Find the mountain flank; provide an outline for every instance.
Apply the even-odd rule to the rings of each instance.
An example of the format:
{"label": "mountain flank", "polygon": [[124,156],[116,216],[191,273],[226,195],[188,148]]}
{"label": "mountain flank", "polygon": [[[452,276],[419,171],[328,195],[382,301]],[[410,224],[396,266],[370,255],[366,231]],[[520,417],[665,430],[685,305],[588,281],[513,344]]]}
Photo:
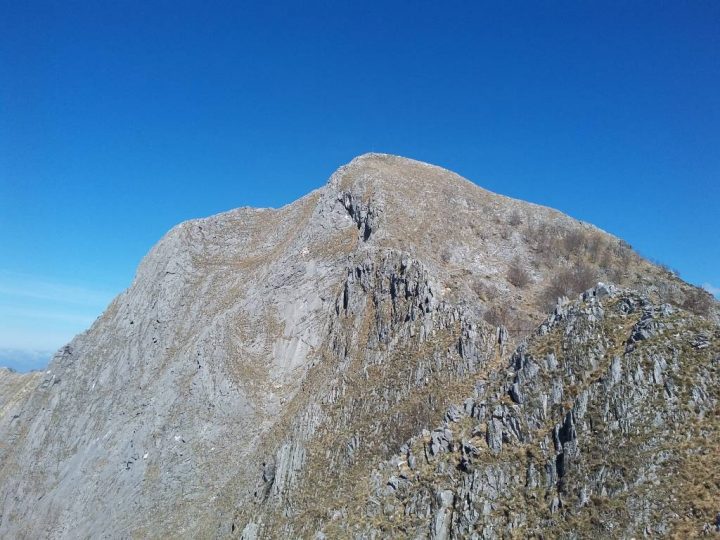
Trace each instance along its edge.
{"label": "mountain flank", "polygon": [[[615,537],[710,532],[717,512],[705,499],[716,487],[716,460],[706,451],[716,445],[718,308],[710,296],[636,254],[624,241],[553,210],[493,194],[446,170],[396,156],[369,153],[340,168],[323,187],[281,209],[239,209],[175,226],[144,258],[129,289],[117,297],[93,326],[57,353],[46,372],[20,375],[0,369],[0,536],[23,538],[326,538],[564,536],[570,538],[599,534]],[[668,482],[698,489],[678,497],[667,510]]]}

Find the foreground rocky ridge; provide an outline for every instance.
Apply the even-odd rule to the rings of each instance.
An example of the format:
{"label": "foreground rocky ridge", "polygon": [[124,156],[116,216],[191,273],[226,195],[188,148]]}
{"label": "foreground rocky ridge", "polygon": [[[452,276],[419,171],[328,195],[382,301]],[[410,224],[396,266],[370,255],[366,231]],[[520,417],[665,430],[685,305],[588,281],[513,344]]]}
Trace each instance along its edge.
{"label": "foreground rocky ridge", "polygon": [[[477,393],[476,380],[492,381],[503,396],[504,358],[524,331],[543,321],[546,300],[569,284],[568,295],[589,280],[609,278],[639,290],[643,305],[669,302],[703,310],[711,321],[716,311],[697,290],[637,256],[620,240],[557,212],[489,193],[442,169],[394,156],[364,155],[336,172],[325,187],[279,210],[242,209],[178,225],[146,256],[130,289],[117,297],[95,324],[58,353],[46,373],[23,375],[0,372],[0,537],[233,537],[249,538],[398,535],[431,533],[424,518],[437,513],[418,499],[404,530],[396,527],[398,502],[385,502],[386,464],[408,439],[441,421],[449,406]],[[511,527],[491,511],[492,519],[458,527],[447,520],[450,535],[483,525],[486,537],[533,525],[534,513]],[[432,432],[429,440],[451,462],[457,450],[443,432]],[[443,506],[450,498],[433,488],[427,492]],[[504,439],[488,415],[492,442]],[[558,508],[569,498],[558,490]],[[501,457],[513,445],[503,443]],[[392,480],[398,487],[410,477]]]}
{"label": "foreground rocky ridge", "polygon": [[585,293],[579,302],[562,302],[531,338],[518,347],[505,368],[477,381],[473,396],[449,408],[441,425],[409,439],[399,453],[373,472],[372,492],[363,509],[347,521],[326,526],[330,534],[363,538],[454,538],[555,537],[572,538],[689,537],[720,532],[720,508],[716,497],[720,489],[720,326],[666,304],[656,305],[634,292],[601,285]]}

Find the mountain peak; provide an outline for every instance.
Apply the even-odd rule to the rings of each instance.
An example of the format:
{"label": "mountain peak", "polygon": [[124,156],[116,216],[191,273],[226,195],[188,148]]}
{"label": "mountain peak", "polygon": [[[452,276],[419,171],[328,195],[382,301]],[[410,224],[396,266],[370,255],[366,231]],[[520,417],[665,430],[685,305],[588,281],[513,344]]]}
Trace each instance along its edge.
{"label": "mountain peak", "polygon": [[[456,182],[462,185],[470,183],[463,178],[441,167],[420,161],[396,155],[372,152],[360,155],[354,158],[348,163],[340,167],[331,177],[328,184],[335,189],[363,188],[368,189],[403,189],[416,187],[421,184],[425,187],[438,187],[443,184]],[[425,186],[428,181],[429,185]]]}
{"label": "mountain peak", "polygon": [[[442,168],[387,154],[363,154],[335,172],[326,186],[282,208],[269,211],[237,210],[175,226],[145,257],[130,288],[117,297],[92,327],[56,353],[47,371],[23,377],[0,369],[0,537],[93,536],[165,537],[170,533],[184,536],[319,537],[339,523],[344,538],[356,512],[371,523],[400,510],[397,500],[379,510],[366,496],[383,488],[373,466],[390,459],[399,472],[386,481],[395,490],[413,476],[405,442],[441,423],[450,406],[478,393],[492,381],[494,410],[483,409],[483,424],[464,425],[472,443],[496,446],[539,416],[511,417],[512,396],[495,395],[508,366],[506,355],[552,313],[556,322],[572,313],[558,297],[575,297],[601,280],[639,290],[643,301],[592,303],[606,294],[597,288],[574,329],[605,324],[605,309],[621,310],[601,333],[583,335],[597,341],[584,361],[607,367],[600,351],[623,358],[627,331],[637,326],[637,340],[656,331],[656,311],[669,332],[677,322],[663,305],[671,303],[710,315],[679,343],[657,380],[682,372],[680,355],[689,350],[711,351],[717,334],[705,294],[639,257],[620,240],[554,210],[493,194]],[[574,392],[597,374],[590,370],[533,387],[533,392],[550,388],[548,415],[561,414],[563,392]],[[441,537],[455,499],[449,488],[416,499],[416,508],[431,511]],[[474,450],[441,429],[421,435],[430,450],[467,458]],[[549,356],[554,338],[568,333],[549,331],[532,352]],[[720,384],[707,373],[697,378],[710,384],[688,394],[701,399]],[[563,476],[573,462],[574,449],[562,447]],[[477,496],[489,506],[467,510],[477,518],[500,503]],[[487,475],[473,485],[492,485],[506,473],[492,467],[493,482]],[[562,445],[572,440],[574,416],[562,430]],[[622,497],[618,478],[601,495]],[[543,451],[551,452],[553,440],[546,440]],[[635,363],[628,383],[638,377]],[[648,364],[642,373],[656,373]]]}

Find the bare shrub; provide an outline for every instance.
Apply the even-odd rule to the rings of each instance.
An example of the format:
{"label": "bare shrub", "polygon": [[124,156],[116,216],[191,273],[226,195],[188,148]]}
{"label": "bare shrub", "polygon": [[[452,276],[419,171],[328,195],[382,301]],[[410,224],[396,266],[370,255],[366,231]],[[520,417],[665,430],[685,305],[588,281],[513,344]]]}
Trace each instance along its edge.
{"label": "bare shrub", "polygon": [[657,266],[666,273],[679,278],[680,274],[679,271],[670,267],[670,266],[660,261],[655,259],[649,258],[648,260],[653,264]]}
{"label": "bare shrub", "polygon": [[446,247],[444,248],[443,248],[440,255],[441,255],[441,260],[446,264],[450,262],[452,258],[452,253],[450,249],[451,248]]}
{"label": "bare shrub", "polygon": [[626,280],[627,274],[627,270],[626,266],[621,264],[617,264],[611,265],[609,261],[605,260],[606,261],[599,264],[605,269],[608,280],[614,283],[619,284],[623,284]]}
{"label": "bare shrub", "polygon": [[658,263],[660,262],[656,263],[663,271],[672,276],[676,277],[680,277],[680,274],[678,270],[664,263]]}
{"label": "bare shrub", "polygon": [[537,256],[532,256],[532,257],[529,262],[533,269],[538,270],[542,267],[542,263],[541,259]]}
{"label": "bare shrub", "polygon": [[513,227],[516,227],[522,224],[523,221],[520,212],[516,209],[510,216],[508,223]]}
{"label": "bare shrub", "polygon": [[712,295],[703,289],[693,288],[690,292],[686,294],[681,306],[685,309],[700,316],[708,316],[712,307],[714,301]]}
{"label": "bare shrub", "polygon": [[553,309],[558,299],[565,296],[568,296],[568,291],[566,286],[558,276],[550,281],[540,295],[539,300],[539,308],[546,311]]}
{"label": "bare shrub", "polygon": [[587,257],[591,261],[607,268],[611,262],[611,250],[609,242],[605,236],[598,232],[592,232],[587,239],[586,248]]}
{"label": "bare shrub", "polygon": [[525,288],[531,281],[531,277],[529,273],[525,268],[519,258],[515,258],[509,266],[507,273],[507,278],[510,283],[519,288]]}
{"label": "bare shrub", "polygon": [[587,243],[587,237],[583,230],[574,230],[567,233],[563,239],[563,246],[566,253],[570,253],[579,254],[585,250]]}
{"label": "bare shrub", "polygon": [[[606,250],[607,260],[603,259],[601,265],[608,270],[609,276],[616,282],[621,283],[628,275],[632,266],[639,262],[639,256],[628,243],[621,240],[614,246],[610,247]],[[612,263],[612,270],[610,267]]]}
{"label": "bare shrub", "polygon": [[607,245],[607,241],[605,237],[600,233],[596,231],[591,231],[588,235],[586,242],[586,247],[588,252],[592,254],[596,254],[604,250]]}
{"label": "bare shrub", "polygon": [[527,233],[527,237],[533,240],[533,248],[537,255],[538,260],[549,267],[554,266],[557,259],[558,247],[561,237],[559,229],[555,226],[547,223],[542,223],[535,229],[528,227]]}
{"label": "bare shrub", "polygon": [[489,308],[483,315],[483,319],[491,325],[494,326],[507,326],[509,318],[509,310],[506,305],[496,305]]}
{"label": "bare shrub", "polygon": [[477,295],[480,300],[486,301],[490,299],[496,295],[496,291],[490,286],[483,281],[478,279],[471,283],[471,288],[473,292]]}
{"label": "bare shrub", "polygon": [[599,277],[597,268],[587,264],[581,263],[576,265],[572,270],[569,286],[574,293],[577,294],[597,284]]}
{"label": "bare shrub", "polygon": [[474,221],[470,221],[470,227],[472,232],[476,237],[480,239],[481,242],[485,242],[488,237],[488,233],[482,225]]}
{"label": "bare shrub", "polygon": [[557,236],[557,229],[545,222],[542,222],[536,229],[528,228],[528,237],[534,238],[535,248],[542,251],[548,248],[552,248],[553,245]]}
{"label": "bare shrub", "polygon": [[552,309],[558,298],[565,296],[570,297],[574,296],[590,288],[596,284],[599,276],[596,268],[590,265],[583,263],[577,263],[572,267],[561,270],[554,275],[540,295],[540,307],[543,309]]}
{"label": "bare shrub", "polygon": [[634,251],[634,249],[632,245],[628,242],[622,239],[618,239],[618,248],[630,251]]}
{"label": "bare shrub", "polygon": [[[536,229],[527,228],[527,238],[531,243],[534,254],[532,264],[539,269],[543,267],[553,269],[565,264],[574,264],[577,269],[597,267],[591,272],[596,280],[602,275],[615,282],[625,282],[634,265],[639,262],[640,257],[629,244],[621,240],[617,241],[598,230],[579,227],[568,229],[549,223],[541,223]],[[558,289],[562,288],[558,283]]]}
{"label": "bare shrub", "polygon": [[614,256],[621,260],[625,264],[636,263],[640,262],[643,258],[630,244],[622,240],[620,240],[611,247]]}
{"label": "bare shrub", "polygon": [[591,230],[578,229],[568,232],[563,239],[562,246],[568,256],[586,257],[590,261],[596,262],[602,259],[603,255],[609,247],[609,242],[605,235],[599,231]]}

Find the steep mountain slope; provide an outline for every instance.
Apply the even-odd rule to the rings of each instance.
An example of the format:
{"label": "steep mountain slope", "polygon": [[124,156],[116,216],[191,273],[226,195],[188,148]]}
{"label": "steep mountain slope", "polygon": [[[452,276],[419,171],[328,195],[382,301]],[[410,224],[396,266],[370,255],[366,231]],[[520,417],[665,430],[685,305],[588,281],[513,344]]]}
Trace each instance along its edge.
{"label": "steep mountain slope", "polygon": [[0,447],[0,536],[35,538],[213,536],[310,537],[330,522],[354,524],[350,515],[374,493],[369,474],[414,434],[439,423],[451,402],[472,394],[478,375],[493,376],[513,341],[542,320],[547,303],[558,295],[576,293],[602,278],[635,287],[651,302],[669,301],[710,312],[714,309],[700,292],[638,257],[622,241],[555,211],[492,194],[443,169],[393,156],[368,154],[337,170],[326,186],[282,209],[241,209],[175,226],[145,257],[130,288],[114,300],[97,322],[57,354],[46,373],[21,376],[0,371],[0,441],[13,441]]}

